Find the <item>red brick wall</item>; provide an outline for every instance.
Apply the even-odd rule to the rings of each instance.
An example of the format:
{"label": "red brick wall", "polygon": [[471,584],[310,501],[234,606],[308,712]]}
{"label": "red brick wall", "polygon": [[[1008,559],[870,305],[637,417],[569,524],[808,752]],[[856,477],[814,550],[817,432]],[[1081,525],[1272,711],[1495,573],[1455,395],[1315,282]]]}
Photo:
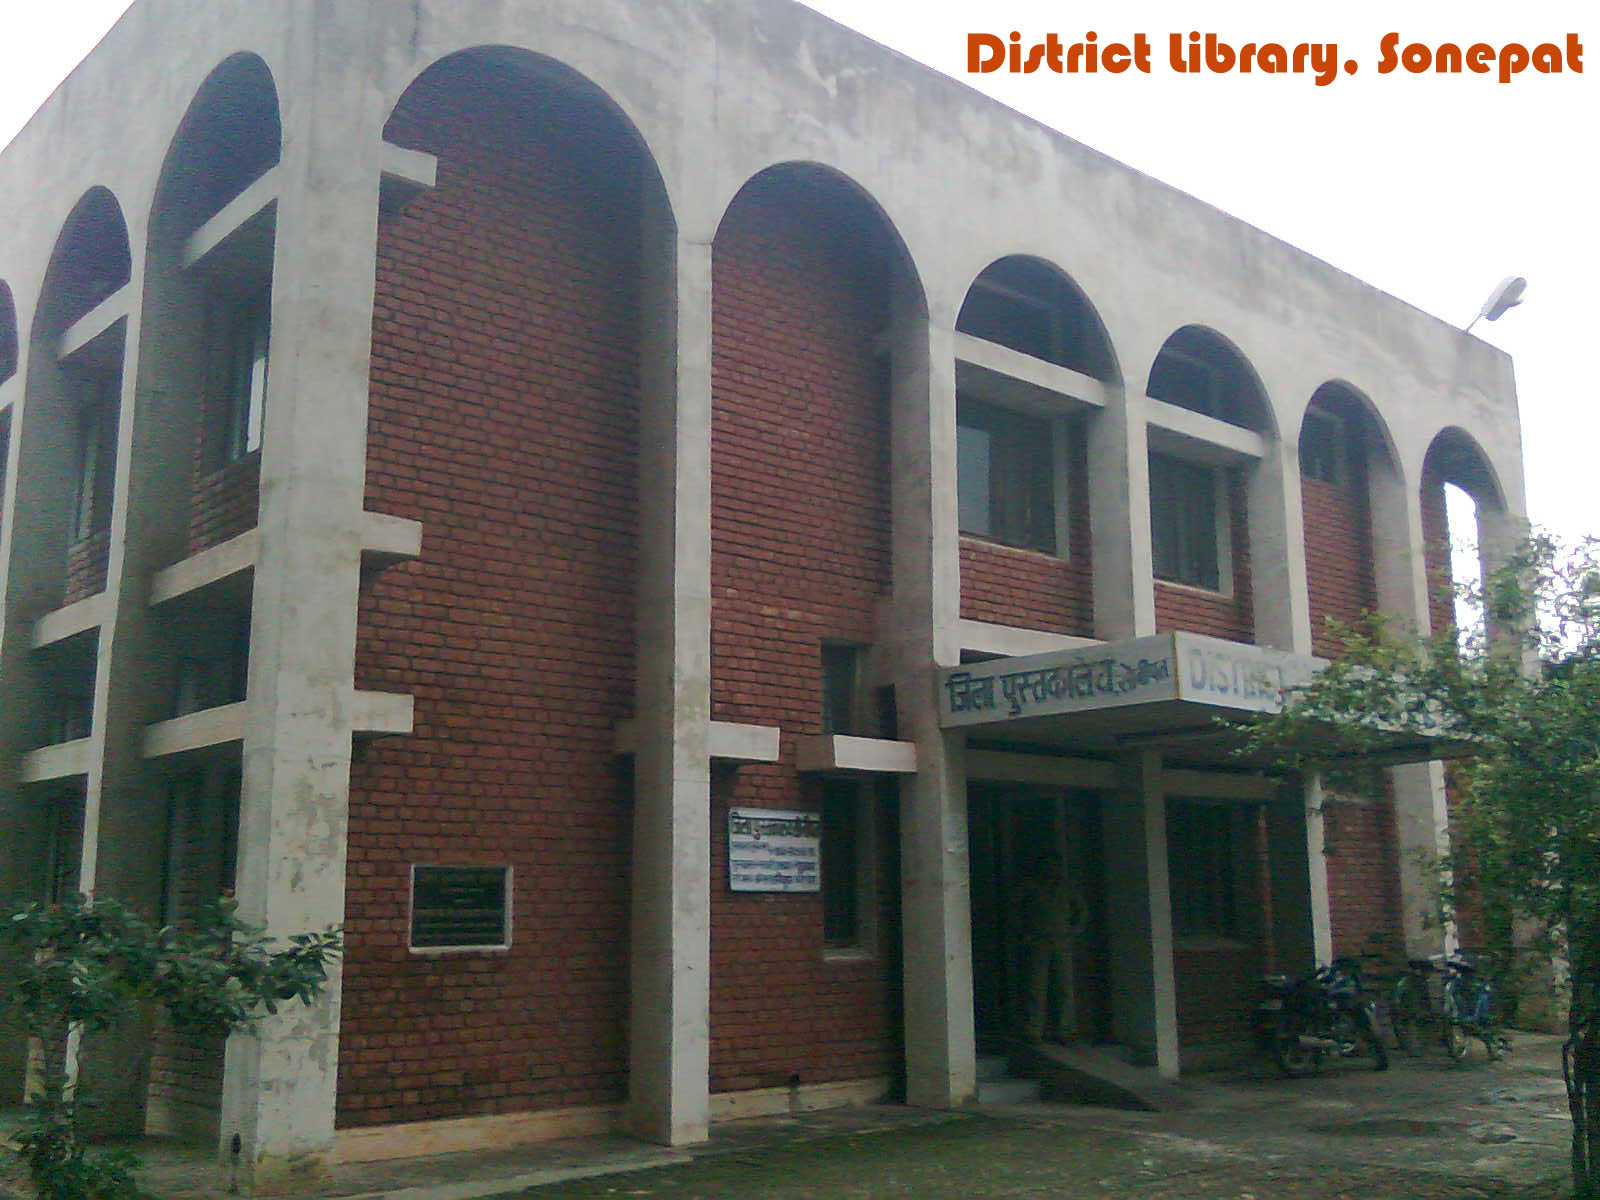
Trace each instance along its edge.
{"label": "red brick wall", "polygon": [[[379,225],[366,507],[424,522],[423,556],[368,581],[359,606],[357,686],[415,695],[415,734],[365,745],[352,768],[344,998],[337,1121],[341,1127],[616,1102],[624,1096],[630,783],[612,751],[614,723],[632,713],[636,502],[638,217],[633,188],[619,181],[632,152],[608,118],[562,99],[520,96],[516,82],[483,69],[436,90],[424,79],[390,123],[391,138],[439,154],[438,187]],[[423,958],[407,954],[409,863],[512,864],[514,941],[510,951]]]}
{"label": "red brick wall", "polygon": [[260,456],[256,453],[218,468],[206,464],[215,462],[203,436],[196,449],[192,488],[187,553],[193,555],[257,526]]}
{"label": "red brick wall", "polygon": [[719,719],[777,725],[784,729],[783,763],[719,772],[712,802],[711,1084],[714,1091],[783,1084],[796,1072],[804,1082],[862,1077],[890,1071],[897,1044],[887,943],[868,962],[824,962],[821,905],[818,895],[733,895],[726,886],[726,808],[730,805],[815,810],[820,786],[794,772],[792,734],[821,732],[820,644],[826,639],[865,644],[874,640],[876,605],[890,581],[887,363],[874,350],[874,336],[887,326],[887,261],[881,232],[867,207],[840,184],[773,171],[748,185],[725,216],[713,251],[712,593],[712,712]]}
{"label": "red brick wall", "polygon": [[1422,479],[1420,496],[1425,565],[1429,596],[1429,613],[1432,631],[1437,633],[1455,625],[1451,553],[1451,533],[1449,529],[1444,491],[1445,479],[1429,466],[1425,465]]}
{"label": "red brick wall", "polygon": [[1404,949],[1399,873],[1398,837],[1392,791],[1387,783],[1378,797],[1357,799],[1328,796],[1324,803],[1324,833],[1332,937],[1335,954],[1355,954],[1376,950],[1397,957]]}
{"label": "red brick wall", "polygon": [[67,551],[66,579],[62,601],[63,606],[96,595],[105,589],[110,545],[109,530],[98,530],[72,542]]}
{"label": "red brick wall", "polygon": [[977,538],[963,537],[960,542],[961,617],[1085,637],[1093,636],[1094,621],[1086,438],[1080,425],[1070,427],[1068,450],[1069,557],[1065,560],[1038,552],[1011,548]]}
{"label": "red brick wall", "polygon": [[[1376,611],[1377,603],[1372,557],[1372,540],[1368,492],[1364,469],[1351,470],[1338,485],[1302,476],[1302,496],[1307,574],[1314,654],[1336,656],[1341,645],[1328,631],[1327,622],[1330,618],[1344,626],[1359,627],[1363,614]],[[1349,456],[1352,467],[1361,466],[1355,455]]]}
{"label": "red brick wall", "polygon": [[1247,643],[1254,641],[1250,551],[1246,482],[1236,471],[1230,477],[1228,490],[1230,545],[1233,569],[1233,595],[1225,596],[1157,580],[1154,585],[1157,632],[1176,630],[1194,632]]}
{"label": "red brick wall", "polygon": [[1173,949],[1180,1051],[1198,1046],[1246,1041],[1250,1036],[1250,1017],[1265,962],[1262,945],[1255,942],[1220,942],[1210,945],[1185,944],[1180,940]]}

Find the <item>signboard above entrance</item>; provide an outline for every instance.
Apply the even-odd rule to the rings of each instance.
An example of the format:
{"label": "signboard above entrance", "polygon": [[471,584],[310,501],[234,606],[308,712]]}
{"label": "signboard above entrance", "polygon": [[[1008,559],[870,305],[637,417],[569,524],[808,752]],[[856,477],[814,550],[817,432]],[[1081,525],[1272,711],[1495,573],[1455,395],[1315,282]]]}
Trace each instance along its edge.
{"label": "signboard above entrance", "polygon": [[1306,681],[1322,660],[1190,633],[1172,633],[1022,657],[1010,657],[941,670],[936,675],[942,727],[959,727],[1176,701],[1247,712],[1269,712],[1279,707],[1284,688]]}

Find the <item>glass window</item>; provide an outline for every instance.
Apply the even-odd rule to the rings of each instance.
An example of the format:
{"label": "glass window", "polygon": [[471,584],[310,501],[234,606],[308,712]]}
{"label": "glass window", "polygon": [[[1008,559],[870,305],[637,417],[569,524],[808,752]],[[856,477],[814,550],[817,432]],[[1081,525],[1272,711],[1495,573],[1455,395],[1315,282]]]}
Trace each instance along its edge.
{"label": "glass window", "polygon": [[1150,456],[1150,505],[1153,567],[1155,578],[1217,591],[1220,581],[1215,468],[1154,454]]}
{"label": "glass window", "polygon": [[1056,510],[1053,433],[1049,421],[975,402],[961,402],[957,413],[957,476],[960,531],[1016,547],[1056,553]]}
{"label": "glass window", "polygon": [[1299,453],[1302,477],[1337,485],[1342,480],[1341,451],[1343,427],[1338,419],[1328,414],[1311,411],[1306,414],[1300,438]]}
{"label": "glass window", "polygon": [[862,803],[858,785],[850,781],[829,780],[824,783],[822,802],[822,835],[821,852],[824,947],[836,949],[857,947],[861,941],[860,866],[860,812]]}
{"label": "glass window", "polygon": [[860,648],[854,645],[825,643],[821,648],[822,682],[822,733],[849,736],[857,733],[857,691]]}
{"label": "glass window", "polygon": [[108,440],[114,436],[113,407],[110,384],[102,380],[92,380],[84,385],[81,402],[76,451],[75,491],[72,524],[72,539],[79,540],[109,527],[112,448]]}
{"label": "glass window", "polygon": [[237,307],[229,316],[223,333],[224,375],[222,383],[225,424],[223,442],[224,462],[236,461],[260,450],[263,429],[269,354],[270,296],[262,295]]}

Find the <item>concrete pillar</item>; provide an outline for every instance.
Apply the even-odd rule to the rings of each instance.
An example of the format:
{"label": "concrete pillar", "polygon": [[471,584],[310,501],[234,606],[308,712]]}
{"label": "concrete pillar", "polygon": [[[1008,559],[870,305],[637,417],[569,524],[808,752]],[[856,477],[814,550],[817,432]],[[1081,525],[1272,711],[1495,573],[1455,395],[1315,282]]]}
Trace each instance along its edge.
{"label": "concrete pillar", "polygon": [[1180,1071],[1168,864],[1166,805],[1160,752],[1142,751],[1123,760],[1118,790],[1107,795],[1103,808],[1103,832],[1106,875],[1106,914],[1110,937],[1113,1024],[1115,1040],[1131,1049],[1138,1063],[1155,1066],[1164,1077],[1176,1077]]}
{"label": "concrete pillar", "polygon": [[955,438],[956,387],[953,336],[942,322],[929,322],[918,286],[902,270],[893,281],[893,316],[890,334],[893,567],[892,615],[884,647],[892,667],[901,737],[917,744],[918,774],[901,788],[901,838],[904,999],[908,1102],[931,1107],[949,1107],[968,1101],[976,1092],[969,860],[964,738],[940,730],[931,668],[959,662],[959,573]]}
{"label": "concrete pillar", "polygon": [[1156,633],[1149,500],[1149,463],[1142,391],[1130,388],[1121,403],[1111,403],[1088,421],[1091,529],[1095,636],[1109,641]]}
{"label": "concrete pillar", "polygon": [[[376,90],[356,76],[367,56],[366,21],[382,18],[372,16],[297,22],[281,86],[284,130],[272,297],[273,358],[266,405],[245,730],[237,892],[242,917],[279,936],[337,925],[343,918],[361,521],[383,113]],[[260,1192],[316,1187],[333,1142],[341,974],[337,964],[315,1004],[285,1006],[250,1036],[234,1036],[227,1047],[220,1142],[225,1159],[238,1141],[241,1179]]]}
{"label": "concrete pillar", "polygon": [[[1394,767],[1390,773],[1395,808],[1402,911],[1402,932],[1408,957],[1421,957],[1442,952],[1451,933],[1438,920],[1438,862],[1448,851],[1448,816],[1443,767],[1436,761]],[[1383,450],[1369,451],[1368,464],[1374,572],[1379,611],[1390,622],[1397,637],[1430,631],[1429,597],[1419,492],[1405,482]]]}
{"label": "concrete pillar", "polygon": [[710,658],[710,471],[712,311],[710,243],[680,239],[662,200],[646,206],[643,255],[639,488],[640,519],[636,680],[632,894],[630,1064],[627,1122],[636,1135],[671,1146],[705,1140],[709,1116]]}
{"label": "concrete pillar", "polygon": [[1279,971],[1296,976],[1333,957],[1323,823],[1321,815],[1322,792],[1316,781],[1303,786],[1286,785],[1284,796],[1268,804],[1268,855],[1272,904],[1273,937]]}
{"label": "concrete pillar", "polygon": [[1249,471],[1247,497],[1254,632],[1257,644],[1297,653],[1310,653],[1312,632],[1306,571],[1304,530],[1296,447],[1280,439],[1268,439],[1266,456]]}

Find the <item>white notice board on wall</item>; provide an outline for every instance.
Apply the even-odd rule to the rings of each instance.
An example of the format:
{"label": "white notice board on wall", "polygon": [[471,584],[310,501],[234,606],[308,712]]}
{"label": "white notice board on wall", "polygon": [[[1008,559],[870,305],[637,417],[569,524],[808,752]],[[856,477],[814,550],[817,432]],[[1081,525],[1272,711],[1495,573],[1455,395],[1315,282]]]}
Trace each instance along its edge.
{"label": "white notice board on wall", "polygon": [[780,810],[738,808],[729,810],[728,829],[728,861],[730,890],[738,892],[820,892],[820,849],[821,823],[818,813]]}

